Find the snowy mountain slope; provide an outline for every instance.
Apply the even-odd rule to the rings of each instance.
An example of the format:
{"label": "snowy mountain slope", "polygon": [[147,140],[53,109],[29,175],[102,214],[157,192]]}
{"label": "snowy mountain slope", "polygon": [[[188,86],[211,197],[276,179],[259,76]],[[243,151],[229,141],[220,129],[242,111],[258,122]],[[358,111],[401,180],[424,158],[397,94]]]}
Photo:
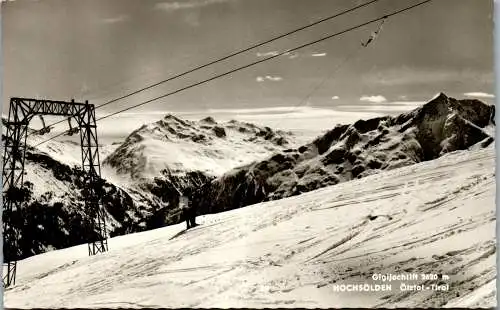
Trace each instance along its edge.
{"label": "snowy mountain slope", "polygon": [[172,115],[168,115],[161,120],[141,127],[129,135],[123,144],[105,159],[103,164],[114,168],[118,173],[128,175],[134,178],[149,178],[157,176],[166,169],[175,174],[191,171],[200,171],[210,176],[218,176],[233,168],[253,161],[262,159],[276,151],[284,149],[294,137],[289,133],[272,130],[268,127],[261,128],[252,124],[235,121],[231,121],[220,124],[210,117],[197,121],[183,120]]}
{"label": "snowy mountain slope", "polygon": [[[17,211],[22,214],[23,224],[19,250],[21,257],[25,257],[42,253],[46,251],[75,245],[87,240],[89,235],[85,230],[85,224],[87,220],[84,213],[84,203],[81,192],[83,187],[83,176],[81,170],[61,163],[53,158],[30,147],[26,151],[25,174],[25,189],[27,190],[22,209]],[[103,205],[106,211],[108,232],[112,235],[141,231],[149,228],[147,221],[152,214],[144,214],[144,209],[155,210],[155,204],[150,201],[144,202],[133,198],[124,190],[105,180],[97,186],[102,189],[101,196]]]}
{"label": "snowy mountain slope", "polygon": [[143,126],[135,131],[113,152],[103,162],[103,178],[111,179],[131,196],[135,200],[150,201],[158,207],[151,208],[145,207],[146,212],[151,211],[152,215],[146,215],[148,219],[147,228],[155,228],[170,224],[178,223],[181,219],[180,211],[177,207],[180,194],[188,188],[197,188],[232,168],[263,158],[290,145],[295,140],[291,132],[275,131],[268,127],[259,127],[250,123],[234,121],[229,121],[218,124],[211,116],[198,121],[183,120],[172,115],[168,115],[159,121]]}
{"label": "snowy mountain slope", "polygon": [[[203,224],[183,234],[178,234],[184,227],[180,224],[146,232],[109,239],[110,252],[88,258],[85,245],[34,256],[19,262],[16,286],[5,291],[5,306],[10,307],[83,307],[87,308],[152,307],[435,307],[493,307],[496,303],[495,278],[495,154],[493,146],[481,150],[452,152],[434,160],[388,171],[276,201],[265,202],[248,207],[197,218]],[[374,283],[371,279],[374,273],[411,273],[447,274],[449,291],[400,292],[400,281],[391,282],[392,291],[374,292],[333,292],[333,284]],[[423,283],[419,280],[405,284]],[[428,285],[440,281],[427,281]]]}
{"label": "snowy mountain slope", "polygon": [[[65,142],[55,141],[47,145],[43,145],[39,148],[30,146],[48,138],[43,136],[34,135],[28,139],[28,148],[26,149],[24,187],[25,191],[24,202],[21,209],[14,212],[13,217],[19,212],[24,222],[17,224],[22,226],[22,233],[19,242],[19,250],[22,258],[52,250],[72,246],[88,240],[88,233],[84,228],[87,220],[84,213],[84,202],[82,196],[82,173],[80,169],[81,161],[77,163],[75,150],[80,151],[80,146],[69,145]],[[156,220],[158,210],[166,205],[158,197],[150,197],[144,198],[134,193],[130,193],[119,186],[103,179],[98,187],[102,188],[102,203],[106,211],[108,232],[111,236],[140,231],[160,226],[151,222]],[[67,154],[63,153],[64,150],[72,151]],[[45,147],[48,152],[41,151]]]}
{"label": "snowy mountain slope", "polygon": [[[64,136],[58,140],[53,140],[45,142],[50,136],[31,135],[28,139],[28,145],[36,145],[44,141],[44,143],[37,146],[37,149],[42,152],[49,154],[53,158],[58,161],[72,166],[76,166],[80,167],[82,164],[82,157],[80,143],[80,138],[77,134],[73,137]],[[99,143],[99,153],[101,160],[113,152],[119,145],[105,144]]]}
{"label": "snowy mountain slope", "polygon": [[[21,256],[25,257],[54,249],[58,249],[74,245],[86,240],[86,235],[83,231],[84,221],[83,202],[81,192],[81,152],[79,136],[63,136],[63,140],[53,140],[35,147],[39,143],[48,139],[51,135],[38,135],[30,128],[30,136],[27,141],[29,147],[26,154],[25,179],[28,191],[22,212],[27,215],[24,223],[26,232],[22,241]],[[101,176],[104,180],[103,204],[106,210],[108,233],[112,236],[141,231],[177,223],[181,220],[177,202],[179,195],[177,190],[207,182],[211,179],[198,171],[185,171],[179,175],[166,171],[147,181],[133,182],[116,172],[114,168],[104,165]],[[275,133],[268,129],[262,129],[247,123],[229,122],[226,129],[221,129],[227,132],[238,130],[236,134],[232,133],[232,142],[240,134],[241,141],[235,142],[242,143],[258,157],[259,150],[263,152],[263,148],[270,148],[264,144],[277,145],[284,142],[279,133]],[[222,132],[212,119],[208,118],[198,122],[200,126],[209,128],[213,132]],[[105,154],[113,152],[120,145],[100,145],[101,161]],[[166,122],[172,121],[190,125],[186,122],[167,115]],[[169,145],[172,149],[177,142],[180,146],[185,141],[180,138]],[[217,152],[217,147],[212,146],[213,150]],[[179,135],[186,134],[180,130]],[[255,144],[254,150],[249,146]],[[193,151],[196,145],[191,145]],[[219,158],[220,163],[224,158]]]}
{"label": "snowy mountain slope", "polygon": [[491,117],[494,111],[494,107],[477,100],[456,100],[441,93],[421,107],[395,117],[390,116],[358,121],[351,125],[339,125],[312,142],[295,149],[287,149],[264,160],[234,169],[207,185],[200,194],[200,205],[204,212],[216,212],[240,207],[264,201],[296,195],[326,186],[340,183],[376,173],[433,159],[455,150],[486,147],[493,142]]}

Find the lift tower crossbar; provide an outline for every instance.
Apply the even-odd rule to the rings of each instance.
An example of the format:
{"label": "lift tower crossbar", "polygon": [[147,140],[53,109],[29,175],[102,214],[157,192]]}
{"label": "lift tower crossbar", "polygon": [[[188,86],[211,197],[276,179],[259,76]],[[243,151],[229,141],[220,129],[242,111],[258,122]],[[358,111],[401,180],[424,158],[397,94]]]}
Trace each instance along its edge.
{"label": "lift tower crossbar", "polygon": [[73,100],[70,102],[21,98],[10,98],[9,117],[5,125],[6,131],[4,138],[3,171],[2,219],[3,225],[3,254],[4,258],[3,265],[3,284],[5,288],[15,284],[17,261],[20,257],[19,242],[23,227],[23,217],[22,206],[25,202],[23,198],[23,184],[28,125],[34,116],[39,115],[65,116],[74,119],[79,128],[82,158],[83,182],[82,194],[85,205],[84,211],[87,218],[87,223],[88,247],[89,255],[94,255],[108,250],[105,222],[105,216],[102,206],[98,188],[101,178],[95,109],[94,105],[87,103],[77,103]]}

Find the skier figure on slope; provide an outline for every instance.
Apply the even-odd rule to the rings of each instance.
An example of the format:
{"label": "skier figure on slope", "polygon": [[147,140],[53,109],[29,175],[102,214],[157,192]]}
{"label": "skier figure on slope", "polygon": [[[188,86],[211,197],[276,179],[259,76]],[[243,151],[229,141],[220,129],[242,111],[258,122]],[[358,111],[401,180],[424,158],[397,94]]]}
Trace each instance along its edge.
{"label": "skier figure on slope", "polygon": [[198,225],[195,220],[196,216],[196,209],[193,202],[193,195],[192,190],[189,189],[185,190],[184,195],[180,197],[180,202],[179,202],[182,213],[182,217],[186,222],[186,229],[194,228]]}
{"label": "skier figure on slope", "polygon": [[187,213],[188,219],[190,224],[190,228],[193,228],[199,225],[196,222],[196,208],[194,202],[194,198],[191,194],[190,200],[189,198]]}
{"label": "skier figure on slope", "polygon": [[492,124],[496,126],[495,119],[495,106],[492,107],[491,117],[490,117]]}

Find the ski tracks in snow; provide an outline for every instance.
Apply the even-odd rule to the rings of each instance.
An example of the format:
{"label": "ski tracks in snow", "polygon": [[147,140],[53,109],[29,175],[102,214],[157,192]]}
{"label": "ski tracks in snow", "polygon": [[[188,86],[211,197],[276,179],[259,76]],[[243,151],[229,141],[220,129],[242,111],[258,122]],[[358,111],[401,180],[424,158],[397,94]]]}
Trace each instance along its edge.
{"label": "ski tracks in snow", "polygon": [[[11,307],[59,307],[63,306],[94,307],[146,306],[151,307],[301,307],[446,306],[493,305],[495,301],[494,287],[495,271],[495,216],[494,150],[488,149],[474,152],[458,152],[433,161],[386,172],[278,201],[272,201],[222,213],[198,217],[201,225],[174,237],[183,228],[184,223],[141,234],[127,236],[110,240],[110,252],[92,257],[82,257],[73,263],[60,268],[37,265],[37,257],[19,263],[18,285],[6,292],[6,306]],[[450,276],[450,290],[446,292],[401,293],[396,286],[393,291],[372,293],[358,292],[349,294],[332,291],[332,284],[370,282],[373,273],[404,273],[408,272],[446,274]],[[24,267],[30,267],[31,275],[23,277]]]}

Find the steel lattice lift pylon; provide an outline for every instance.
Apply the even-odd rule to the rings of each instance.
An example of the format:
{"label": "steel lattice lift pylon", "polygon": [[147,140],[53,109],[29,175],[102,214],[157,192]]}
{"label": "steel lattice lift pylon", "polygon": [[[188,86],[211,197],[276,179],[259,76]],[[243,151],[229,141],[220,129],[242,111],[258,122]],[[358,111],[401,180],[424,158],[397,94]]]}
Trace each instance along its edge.
{"label": "steel lattice lift pylon", "polygon": [[9,118],[7,122],[4,142],[3,171],[3,200],[2,204],[3,210],[2,216],[3,226],[3,267],[4,272],[3,279],[3,286],[7,287],[15,284],[17,261],[20,257],[19,244],[20,237],[22,233],[23,217],[22,213],[24,168],[28,125],[35,115],[46,115],[65,116],[75,120],[78,126],[69,130],[79,129],[80,135],[82,157],[83,183],[82,194],[85,201],[85,214],[88,218],[86,230],[92,240],[88,240],[88,247],[89,255],[94,255],[108,250],[105,222],[105,215],[102,207],[99,193],[100,175],[101,176],[95,112],[95,107],[87,102],[78,104],[74,100],[70,102],[19,98],[11,98],[9,110]]}

